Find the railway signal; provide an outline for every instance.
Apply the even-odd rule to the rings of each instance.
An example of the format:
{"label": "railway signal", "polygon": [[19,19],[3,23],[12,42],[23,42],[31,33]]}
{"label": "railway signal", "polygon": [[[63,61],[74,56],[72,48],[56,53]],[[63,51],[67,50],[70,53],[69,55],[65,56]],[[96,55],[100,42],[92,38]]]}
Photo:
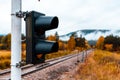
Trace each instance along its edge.
{"label": "railway signal", "polygon": [[56,42],[49,41],[45,40],[45,31],[57,28],[58,26],[59,21],[57,17],[56,16],[52,17],[48,16],[45,16],[45,14],[39,12],[33,11],[29,12],[26,15],[25,22],[26,20],[26,64],[36,64],[41,63],[45,61],[45,55],[51,53],[51,52],[55,52],[58,51],[58,43]]}

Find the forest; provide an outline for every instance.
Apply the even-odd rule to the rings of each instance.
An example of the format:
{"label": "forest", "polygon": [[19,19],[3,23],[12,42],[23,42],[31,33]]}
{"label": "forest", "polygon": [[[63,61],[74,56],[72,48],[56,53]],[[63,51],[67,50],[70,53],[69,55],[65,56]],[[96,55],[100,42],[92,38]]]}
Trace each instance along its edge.
{"label": "forest", "polygon": [[[90,41],[87,41],[81,34],[79,38],[78,36],[76,33],[72,33],[72,34],[69,39],[68,41],[63,41],[59,39],[59,36],[57,32],[53,35],[50,35],[45,38],[47,39],[45,40],[56,41],[59,43],[59,50],[69,50],[71,51],[76,49],[80,49],[80,50],[84,49],[95,48],[104,50],[113,51],[120,51],[120,37],[118,36],[116,36],[112,35],[112,34],[105,37],[101,36],[97,39],[99,40],[96,40],[96,44],[92,44],[88,42]],[[11,48],[11,34],[8,34],[4,36],[0,36],[0,50],[10,50]],[[24,34],[21,34],[22,38],[22,40],[26,39],[25,38]],[[23,43],[21,44],[25,46],[25,41],[21,42]],[[25,47],[24,48],[25,50]]]}
{"label": "forest", "polygon": [[[46,57],[46,59],[49,59],[58,57],[70,54],[74,52],[75,50],[80,51],[81,51],[92,48],[97,49],[109,51],[114,52],[119,52],[120,50],[120,37],[111,35],[105,37],[101,36],[100,36],[98,40],[97,40],[95,45],[91,44],[89,44],[89,40],[88,42],[81,34],[79,38],[78,35],[75,33],[73,33],[70,37],[68,41],[63,41],[59,39],[59,36],[57,32],[53,35],[50,35],[46,37],[46,40],[57,41],[59,45],[59,51],[51,54],[47,54]],[[11,49],[10,51],[11,47],[11,34],[8,34],[4,36],[0,36],[0,61],[1,59],[0,65],[0,69],[4,69],[10,67]],[[23,41],[22,43],[21,41],[22,47],[22,51],[21,56],[22,54],[22,60],[25,60],[26,58],[26,45],[25,41]],[[22,39],[22,40],[25,40],[25,36],[22,34],[21,33]]]}
{"label": "forest", "polygon": [[102,36],[98,39],[96,44],[96,48],[104,50],[113,51],[120,51],[120,37],[111,35],[104,37]]}

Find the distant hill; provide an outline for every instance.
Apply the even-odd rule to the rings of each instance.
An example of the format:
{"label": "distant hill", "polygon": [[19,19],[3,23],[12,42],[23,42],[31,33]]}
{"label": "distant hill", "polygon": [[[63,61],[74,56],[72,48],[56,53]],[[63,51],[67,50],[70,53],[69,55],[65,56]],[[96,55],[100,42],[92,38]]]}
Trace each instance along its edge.
{"label": "distant hill", "polygon": [[91,45],[96,45],[96,40],[90,40],[87,42]]}
{"label": "distant hill", "polygon": [[0,34],[0,36],[4,36],[4,34]]}
{"label": "distant hill", "polygon": [[112,34],[116,36],[120,36],[120,30],[114,30],[100,29],[82,29],[84,30],[79,30],[65,34],[66,35],[60,35],[60,39],[65,41],[69,39],[70,36],[74,33],[76,33],[79,38],[80,36],[81,34],[83,38],[84,37],[88,40],[97,40],[100,36],[104,36],[105,37]]}

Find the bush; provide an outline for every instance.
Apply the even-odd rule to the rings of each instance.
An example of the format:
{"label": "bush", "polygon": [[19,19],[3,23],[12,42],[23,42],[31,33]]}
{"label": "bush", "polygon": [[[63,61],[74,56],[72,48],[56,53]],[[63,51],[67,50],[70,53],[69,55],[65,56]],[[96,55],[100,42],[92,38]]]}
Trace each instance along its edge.
{"label": "bush", "polygon": [[4,69],[10,67],[10,60],[6,59],[8,60],[4,60],[0,61],[0,69]]}
{"label": "bush", "polygon": [[51,53],[53,54],[48,54],[46,55],[46,59],[56,58],[59,57],[69,54],[71,54],[71,52],[69,51],[58,51],[60,52]]}
{"label": "bush", "polygon": [[2,50],[6,49],[6,46],[4,44],[0,44],[0,50]]}
{"label": "bush", "polygon": [[0,51],[0,69],[5,69],[10,67],[10,63],[11,55],[10,51]]}
{"label": "bush", "polygon": [[113,49],[113,44],[105,44],[105,49],[109,51],[112,51]]}

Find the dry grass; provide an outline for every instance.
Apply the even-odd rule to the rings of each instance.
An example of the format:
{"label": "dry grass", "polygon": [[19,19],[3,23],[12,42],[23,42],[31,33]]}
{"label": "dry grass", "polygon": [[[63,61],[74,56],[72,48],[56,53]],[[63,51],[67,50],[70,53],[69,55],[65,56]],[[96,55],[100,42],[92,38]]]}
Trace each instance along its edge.
{"label": "dry grass", "polygon": [[46,59],[50,59],[59,57],[64,56],[70,54],[74,54],[76,52],[72,52],[68,50],[64,51],[60,51],[49,54],[46,55]]}
{"label": "dry grass", "polygon": [[[0,53],[0,69],[5,69],[10,67],[11,59],[11,51],[3,50],[1,50]],[[26,52],[24,50],[22,53],[22,59],[25,60],[26,54]]]}
{"label": "dry grass", "polygon": [[[11,56],[11,52],[9,51],[3,50],[5,51],[1,50],[3,51],[0,51],[0,69],[5,69],[10,67]],[[59,51],[51,54],[47,54],[46,57],[46,59],[49,59],[58,57],[66,55],[71,53],[71,51]],[[26,51],[24,49],[22,52],[22,60],[24,60],[25,62],[26,56]],[[75,53],[74,51],[73,53]]]}
{"label": "dry grass", "polygon": [[[78,75],[75,75],[78,77],[77,80],[120,80],[120,54],[115,54],[114,52],[114,54],[110,52],[106,51],[99,50],[95,50],[93,54],[91,54],[89,58],[88,58],[84,64],[82,64],[82,67],[81,65],[78,71]],[[79,74],[79,78],[78,76]]]}
{"label": "dry grass", "polygon": [[6,59],[10,59],[11,58],[10,55],[11,55],[10,51],[9,51],[3,50],[5,51],[0,51],[0,60]]}
{"label": "dry grass", "polygon": [[11,55],[10,51],[3,50],[5,51],[0,51],[0,69],[4,69],[10,67],[10,63]]}

